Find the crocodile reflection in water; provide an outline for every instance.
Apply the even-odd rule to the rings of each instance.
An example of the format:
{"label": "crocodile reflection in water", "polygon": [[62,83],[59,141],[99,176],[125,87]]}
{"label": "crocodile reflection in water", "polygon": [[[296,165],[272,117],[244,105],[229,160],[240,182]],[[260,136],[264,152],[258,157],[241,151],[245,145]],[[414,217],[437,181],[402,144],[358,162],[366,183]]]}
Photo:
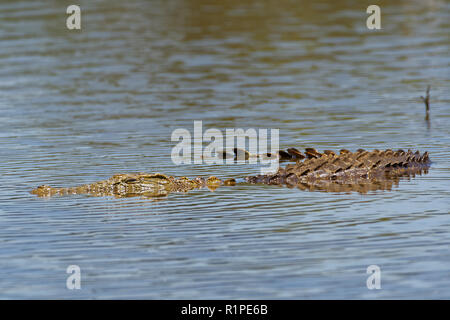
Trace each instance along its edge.
{"label": "crocodile reflection in water", "polygon": [[[237,184],[261,184],[285,186],[292,188],[296,187],[302,190],[336,192],[348,192],[353,191],[364,193],[375,190],[388,190],[397,185],[402,177],[413,177],[417,174],[427,173],[431,163],[428,153],[424,153],[400,150],[394,151],[389,149],[382,151],[378,150],[368,151],[361,149],[354,152],[342,149],[339,154],[326,149],[323,154],[312,148],[306,148],[304,154],[295,148],[290,148],[285,151],[281,150],[275,155],[254,155],[258,157],[275,157],[282,161],[296,161],[272,174],[245,177],[242,181],[233,179],[221,180],[213,176],[207,178],[199,177],[192,179],[184,177],[177,178],[159,173],[117,174],[108,179],[97,182],[76,187],[58,188],[43,185],[30,192],[41,197],[46,197],[58,195],[81,194],[96,196],[104,196],[127,197],[135,196],[152,197],[165,196],[173,192],[186,192],[190,190],[207,187],[213,190],[221,186],[231,186]],[[253,156],[244,150],[234,149],[235,156],[242,159],[247,159]]]}

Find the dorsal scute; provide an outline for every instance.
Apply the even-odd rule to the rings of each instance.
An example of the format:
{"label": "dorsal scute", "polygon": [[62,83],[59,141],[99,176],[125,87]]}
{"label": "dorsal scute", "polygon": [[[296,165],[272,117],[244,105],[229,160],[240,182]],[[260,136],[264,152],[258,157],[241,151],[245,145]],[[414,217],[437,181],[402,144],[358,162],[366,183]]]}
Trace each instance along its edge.
{"label": "dorsal scute", "polygon": [[314,148],[305,148],[305,153],[307,157],[311,159],[312,158],[319,158],[323,155]]}
{"label": "dorsal scute", "polygon": [[283,150],[279,150],[278,153],[279,159],[284,160],[292,159],[292,155],[287,152]]}
{"label": "dorsal scute", "polygon": [[306,156],[301,153],[298,149],[294,148],[288,148],[287,151],[292,157],[292,158],[296,159],[300,159],[300,160],[305,158]]}

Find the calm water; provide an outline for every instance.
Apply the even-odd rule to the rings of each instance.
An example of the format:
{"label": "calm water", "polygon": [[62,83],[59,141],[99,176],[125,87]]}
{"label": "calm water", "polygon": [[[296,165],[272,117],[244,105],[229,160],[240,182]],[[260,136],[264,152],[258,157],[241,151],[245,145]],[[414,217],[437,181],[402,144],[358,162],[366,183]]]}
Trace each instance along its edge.
{"label": "calm water", "polygon": [[[68,31],[65,26],[67,4],[60,1],[0,1],[0,298],[196,298],[295,298],[450,298],[450,136],[450,86],[449,28],[450,6],[447,0],[380,2],[383,30],[371,31],[366,28],[366,9],[370,2],[338,1],[208,1],[81,1],[82,31]],[[172,130],[180,127],[193,131],[193,120],[202,120],[204,128],[280,128],[280,147],[315,147],[319,149],[398,148],[429,151],[433,164],[428,174],[402,181],[391,191],[375,191],[368,194],[311,192],[267,186],[241,186],[170,195],[159,201],[136,198],[117,199],[80,196],[40,199],[28,193],[37,185],[69,186],[93,182],[120,172],[161,172],[192,177],[212,174],[227,178],[259,173],[257,165],[174,165],[170,160]],[[366,289],[366,268],[373,263],[381,267],[381,290]],[[80,265],[82,290],[66,290],[67,266]],[[419,98],[431,84],[431,123],[424,122],[424,107]]]}

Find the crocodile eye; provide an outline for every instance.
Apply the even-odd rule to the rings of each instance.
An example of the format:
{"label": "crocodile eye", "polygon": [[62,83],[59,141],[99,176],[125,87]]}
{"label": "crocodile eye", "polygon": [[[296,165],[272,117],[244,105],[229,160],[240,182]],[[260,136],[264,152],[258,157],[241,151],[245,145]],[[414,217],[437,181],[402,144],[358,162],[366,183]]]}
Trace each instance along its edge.
{"label": "crocodile eye", "polygon": [[[166,175],[158,173],[150,175],[148,177],[149,178],[155,179],[168,180],[168,177]],[[145,177],[147,178],[147,176]]]}

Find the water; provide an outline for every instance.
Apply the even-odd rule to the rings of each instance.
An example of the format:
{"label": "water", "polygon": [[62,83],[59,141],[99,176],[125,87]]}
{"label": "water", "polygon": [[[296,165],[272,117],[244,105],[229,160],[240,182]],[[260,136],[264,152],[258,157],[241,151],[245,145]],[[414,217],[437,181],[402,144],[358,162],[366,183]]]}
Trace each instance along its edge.
{"label": "water", "polygon": [[[368,3],[348,1],[226,1],[82,1],[82,32],[65,29],[66,5],[57,1],[2,1],[0,5],[0,177],[0,298],[145,298],[158,299],[325,298],[450,298],[449,204],[450,157],[449,24],[450,4],[445,1],[381,1],[383,30],[369,31],[365,24]],[[175,194],[157,200],[134,198],[101,198],[78,196],[42,199],[28,193],[37,185],[70,186],[102,180],[118,172],[161,172],[179,176],[216,175],[225,179],[259,173],[257,165],[174,165],[170,160],[172,130],[180,127],[193,131],[193,120],[203,120],[203,128],[280,128],[280,147],[315,147],[319,149],[398,148],[429,151],[433,164],[428,174],[401,181],[393,190],[378,190],[367,194],[311,192],[268,186],[240,186]],[[381,267],[381,290],[366,289],[366,268],[373,263]],[[81,290],[66,289],[67,266],[76,264],[82,269]],[[424,105],[419,98],[431,84],[431,123],[424,121]]]}

